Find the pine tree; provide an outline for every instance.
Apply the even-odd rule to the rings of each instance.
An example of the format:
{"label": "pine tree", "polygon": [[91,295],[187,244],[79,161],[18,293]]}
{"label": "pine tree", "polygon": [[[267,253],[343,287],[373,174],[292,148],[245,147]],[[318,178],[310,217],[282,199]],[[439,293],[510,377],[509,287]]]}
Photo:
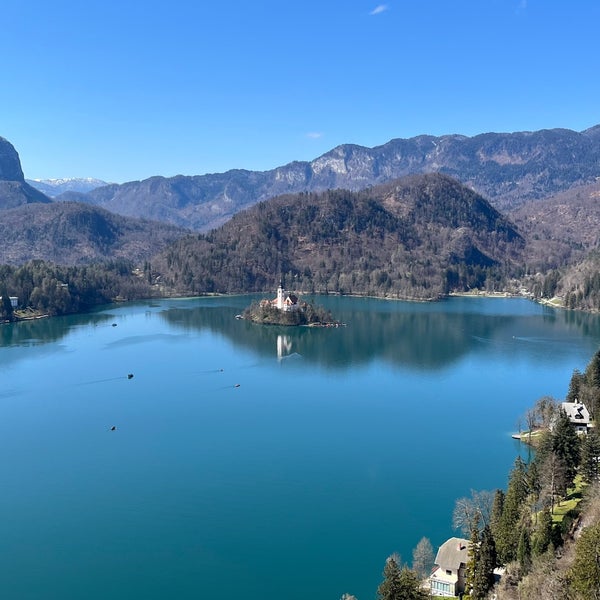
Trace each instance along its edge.
{"label": "pine tree", "polygon": [[585,375],[586,380],[589,385],[595,388],[600,389],[600,349],[594,355],[589,363],[586,368]]}
{"label": "pine tree", "polygon": [[7,287],[5,284],[0,287],[0,294],[1,298],[0,307],[0,318],[7,320],[13,320],[13,309],[11,301],[8,292]]}
{"label": "pine tree", "polygon": [[424,590],[416,573],[407,567],[405,565],[401,570],[399,579],[400,589],[400,596],[398,596],[397,600],[429,600],[429,593]]}
{"label": "pine tree", "polygon": [[495,493],[491,512],[490,521],[490,528],[495,539],[498,534],[504,505],[505,494],[503,490],[497,489]]}
{"label": "pine tree", "polygon": [[383,574],[384,579],[378,588],[377,593],[378,600],[428,600],[429,594],[421,588],[418,576],[406,566],[400,569],[398,561],[394,556],[390,556],[386,561]]}
{"label": "pine tree", "polygon": [[495,543],[489,526],[485,526],[481,534],[481,540],[479,545],[478,558],[474,571],[473,584],[471,595],[472,600],[484,600],[494,585],[494,570],[497,564],[497,555]]}
{"label": "pine tree", "polygon": [[580,469],[583,479],[587,483],[598,481],[600,474],[600,436],[595,429],[591,429],[583,438],[581,449],[581,460]]}
{"label": "pine tree", "polygon": [[400,600],[400,568],[396,559],[391,555],[386,561],[383,572],[383,581],[379,586],[377,592],[379,600]]}
{"label": "pine tree", "polygon": [[574,403],[580,399],[580,395],[581,387],[585,382],[585,377],[578,369],[574,369],[572,376],[570,381],[569,388],[565,401]]}
{"label": "pine tree", "polygon": [[576,558],[570,571],[571,585],[572,589],[575,593],[575,600],[600,600],[600,523],[596,523],[595,525],[584,528],[578,541],[575,548]]}
{"label": "pine tree", "polygon": [[548,508],[544,508],[540,513],[535,531],[532,537],[531,550],[534,557],[540,556],[546,552],[550,546],[552,538],[552,516]]}
{"label": "pine tree", "polygon": [[480,539],[479,518],[477,515],[472,523],[470,539],[470,543],[468,549],[468,556],[466,568],[465,587],[467,594],[471,594],[473,589],[474,589],[480,557]]}
{"label": "pine tree", "polygon": [[506,563],[515,559],[517,550],[519,535],[518,524],[520,520],[523,509],[524,503],[528,495],[527,472],[525,464],[521,458],[517,457],[515,461],[515,465],[511,473],[507,490],[504,502],[503,510],[495,540],[499,557],[502,563]]}
{"label": "pine tree", "polygon": [[517,559],[521,568],[523,575],[527,574],[531,567],[531,545],[529,529],[527,525],[522,525],[520,533],[517,551]]}
{"label": "pine tree", "polygon": [[566,470],[566,476],[568,480],[568,484],[572,483],[577,471],[580,458],[580,442],[576,432],[570,421],[568,416],[564,410],[559,410],[557,416],[552,434],[552,450],[563,460]]}

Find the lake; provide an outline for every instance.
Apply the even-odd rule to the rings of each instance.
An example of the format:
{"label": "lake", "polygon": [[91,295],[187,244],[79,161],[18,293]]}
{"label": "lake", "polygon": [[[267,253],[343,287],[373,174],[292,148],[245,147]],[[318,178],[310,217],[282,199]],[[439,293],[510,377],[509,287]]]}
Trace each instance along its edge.
{"label": "lake", "polygon": [[0,448],[1,462],[0,529],[2,596],[11,599],[157,599],[338,600],[345,591],[365,600],[374,598],[386,557],[395,551],[411,563],[412,550],[424,535],[436,547],[453,534],[451,519],[455,500],[475,490],[504,488],[520,445],[509,437],[528,408],[541,396],[565,397],[573,369],[583,370],[600,345],[600,317],[550,309],[522,299],[458,298],[427,304],[338,297],[316,299],[348,326],[336,328],[265,327],[235,319],[253,297],[166,300],[109,306],[92,313],[0,326]]}

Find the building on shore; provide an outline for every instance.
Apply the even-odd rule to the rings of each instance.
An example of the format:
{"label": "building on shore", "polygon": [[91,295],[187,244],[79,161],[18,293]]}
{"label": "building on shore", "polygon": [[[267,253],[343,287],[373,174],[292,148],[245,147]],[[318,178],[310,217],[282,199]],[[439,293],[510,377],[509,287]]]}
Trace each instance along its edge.
{"label": "building on shore", "polygon": [[300,307],[297,296],[285,290],[281,281],[277,290],[277,297],[272,300],[264,300],[260,303],[263,305],[269,305],[285,312],[296,310]]}
{"label": "building on shore", "polygon": [[460,596],[465,592],[466,572],[466,568],[468,561],[468,550],[470,545],[470,541],[465,539],[452,537],[441,545],[436,555],[434,568],[429,578],[431,594],[434,596],[449,597],[455,597]]}

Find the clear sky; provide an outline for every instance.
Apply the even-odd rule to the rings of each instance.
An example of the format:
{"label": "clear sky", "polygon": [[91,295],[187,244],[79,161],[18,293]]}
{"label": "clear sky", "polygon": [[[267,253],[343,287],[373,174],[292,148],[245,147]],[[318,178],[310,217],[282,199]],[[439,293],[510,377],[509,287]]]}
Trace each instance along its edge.
{"label": "clear sky", "polygon": [[425,134],[504,132],[562,127],[580,131],[600,123],[600,4],[599,0],[356,0],[22,0],[3,2],[0,11],[0,135],[16,146],[27,178],[96,177],[107,181],[124,182],[159,175],[197,175],[237,168],[265,170],[296,160],[311,160],[343,142],[375,147],[392,139]]}

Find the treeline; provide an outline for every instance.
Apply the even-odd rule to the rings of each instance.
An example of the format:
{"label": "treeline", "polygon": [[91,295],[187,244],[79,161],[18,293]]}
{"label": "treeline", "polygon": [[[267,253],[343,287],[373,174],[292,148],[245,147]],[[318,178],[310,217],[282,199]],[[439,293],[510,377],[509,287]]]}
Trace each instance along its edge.
{"label": "treeline", "polygon": [[600,311],[600,250],[594,250],[582,261],[574,264],[551,270],[543,274],[539,274],[531,278],[523,279],[531,291],[534,298],[539,299],[550,299],[556,296],[562,299],[564,307],[575,310]]}
{"label": "treeline", "polygon": [[[151,296],[153,292],[147,278],[134,275],[134,266],[128,261],[118,260],[100,264],[76,267],[62,266],[35,259],[19,267],[0,265],[0,295],[4,299],[0,304],[0,320],[15,320],[24,309],[40,314],[57,315],[80,312],[97,305],[105,304],[118,300],[132,300]],[[19,299],[16,313],[7,299],[12,296]]]}

